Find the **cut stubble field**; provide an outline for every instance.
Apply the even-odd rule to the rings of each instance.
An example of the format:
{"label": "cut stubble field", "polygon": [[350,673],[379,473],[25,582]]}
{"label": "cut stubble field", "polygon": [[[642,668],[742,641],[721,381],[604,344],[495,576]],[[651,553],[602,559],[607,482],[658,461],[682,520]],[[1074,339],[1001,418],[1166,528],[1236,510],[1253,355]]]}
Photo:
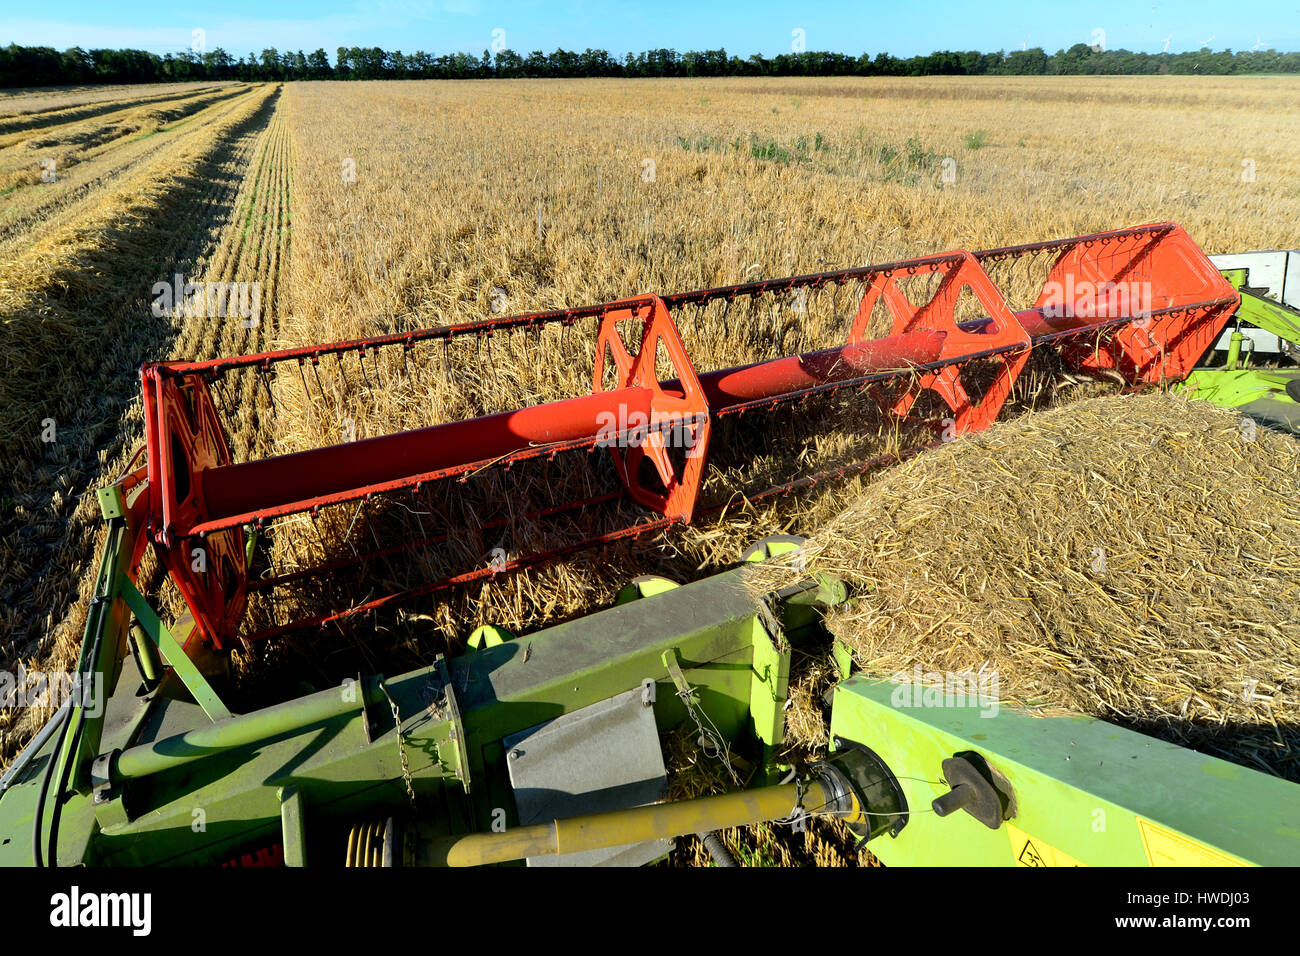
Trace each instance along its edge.
{"label": "cut stubble field", "polygon": [[[1174,219],[1209,253],[1293,246],[1300,215],[1300,84],[1288,78],[1069,78],[1018,79],[374,82],[120,89],[116,98],[78,91],[13,98],[0,113],[0,294],[5,501],[0,649],[6,668],[69,669],[84,622],[99,526],[93,490],[120,474],[142,439],[137,365],[325,342],[455,322],[893,260],[957,248],[979,249]],[[768,533],[814,531],[863,480],[761,508],[739,499],[714,520],[482,585],[388,620],[235,652],[251,700],[278,674],[319,684],[363,666],[414,664],[461,642],[481,622],[528,630],[610,603],[618,587],[640,572],[690,579],[732,564],[745,544]],[[590,389],[595,339],[590,329],[557,330],[476,346],[376,358],[373,369],[332,365],[310,384],[296,370],[238,379],[224,409],[236,459],[289,452],[582,394]],[[690,355],[705,370],[842,343],[857,302],[829,292],[796,309],[788,302],[703,311],[680,327]],[[847,428],[804,435],[793,423],[774,421],[762,439],[748,437],[741,463],[710,478],[718,495],[741,481],[772,484],[815,461],[860,457],[871,443]],[[318,561],[414,528],[420,518],[369,507],[278,527],[266,556],[280,570]],[[237,318],[153,317],[150,289],[178,272],[195,281],[261,282],[261,321],[249,329]],[[527,527],[513,539],[454,541],[373,585],[404,584],[524,547]],[[524,511],[533,490],[493,476],[466,500],[426,499],[427,509]],[[45,714],[0,715],[0,762],[8,759]],[[301,613],[366,595],[310,591],[286,598]],[[766,831],[745,852],[771,862],[789,862],[789,845]],[[858,856],[831,839],[807,851],[840,863]],[[252,616],[271,625],[285,609],[257,601]],[[40,181],[47,153],[63,174],[54,184]],[[819,674],[806,673],[792,693],[808,698]],[[46,420],[57,423],[57,441],[41,441]],[[565,472],[556,488],[584,480]]]}

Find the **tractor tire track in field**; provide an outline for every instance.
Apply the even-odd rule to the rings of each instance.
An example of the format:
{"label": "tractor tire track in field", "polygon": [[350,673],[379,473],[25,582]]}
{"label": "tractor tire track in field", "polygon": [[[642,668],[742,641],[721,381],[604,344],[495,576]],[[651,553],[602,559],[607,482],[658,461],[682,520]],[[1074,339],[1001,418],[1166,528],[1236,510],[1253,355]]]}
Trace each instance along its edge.
{"label": "tractor tire track in field", "polygon": [[[171,358],[198,358],[265,345],[275,333],[279,270],[288,246],[289,145],[279,110],[280,90],[262,90],[263,102],[246,115],[229,117],[195,164],[177,178],[161,203],[118,233],[105,230],[104,240],[117,246],[118,257],[98,248],[95,259],[115,261],[114,281],[94,283],[77,306],[78,316],[98,315],[102,346],[88,355],[76,350],[29,374],[53,376],[64,361],[73,366],[79,387],[68,390],[68,376],[50,384],[49,402],[37,411],[58,421],[58,442],[44,446],[33,440],[20,447],[0,526],[0,667],[57,670],[72,667],[84,622],[97,551],[104,538],[94,491],[119,476],[143,438],[138,369],[141,362]],[[254,281],[262,283],[262,313],[256,327],[245,330],[241,318],[155,318],[150,314],[149,293],[154,282],[170,281],[176,272],[193,281]],[[10,757],[46,715],[28,712],[0,712],[0,764]],[[230,438],[241,449],[270,440],[261,421],[254,402],[242,402]]]}

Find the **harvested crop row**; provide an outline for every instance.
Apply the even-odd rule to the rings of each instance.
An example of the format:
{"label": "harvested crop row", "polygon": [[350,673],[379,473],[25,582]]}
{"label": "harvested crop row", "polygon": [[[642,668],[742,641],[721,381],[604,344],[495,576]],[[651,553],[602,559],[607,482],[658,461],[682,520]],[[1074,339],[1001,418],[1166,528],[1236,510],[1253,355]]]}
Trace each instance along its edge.
{"label": "harvested crop row", "polygon": [[[58,415],[60,402],[71,402],[77,391],[75,356],[95,357],[95,342],[102,343],[113,329],[79,320],[81,310],[94,305],[100,293],[117,291],[138,302],[158,276],[158,247],[138,240],[130,225],[163,227],[169,233],[197,229],[202,223],[183,216],[159,226],[156,219],[182,191],[177,188],[185,175],[193,171],[231,131],[258,121],[274,91],[268,87],[213,128],[198,127],[106,195],[93,208],[23,252],[0,263],[0,313],[6,317],[0,344],[12,368],[47,368],[51,360],[65,355],[60,368],[48,369],[55,377],[10,375],[0,382],[0,397],[11,411],[0,434],[0,459],[9,460],[18,453],[18,444],[36,434],[37,408]],[[122,246],[104,245],[111,227],[122,232]],[[121,259],[125,253],[145,273],[135,276]],[[199,203],[204,193],[223,188],[217,183],[197,186]]]}
{"label": "harvested crop row", "polygon": [[245,88],[242,95],[213,102],[185,120],[156,135],[135,136],[114,141],[95,150],[93,156],[83,156],[71,168],[56,172],[56,182],[14,191],[4,197],[3,216],[0,220],[0,256],[16,257],[42,238],[66,227],[82,214],[82,204],[97,201],[100,191],[166,154],[177,140],[214,124],[219,124],[259,96],[258,88]]}
{"label": "harvested crop row", "polygon": [[221,82],[199,84],[181,83],[86,87],[79,89],[45,90],[9,95],[0,106],[0,133],[58,122],[83,118],[99,111],[116,110],[128,105],[191,95],[199,91],[230,84]]}
{"label": "harvested crop row", "polygon": [[[144,360],[168,357],[179,329],[150,316],[151,288],[178,270],[202,269],[231,231],[225,228],[246,169],[254,157],[279,99],[277,89],[268,86],[217,121],[190,129],[149,164],[102,197],[102,202],[23,257],[4,264],[5,344],[12,356],[41,354],[21,393],[17,375],[3,380],[12,401],[26,401],[5,439],[12,483],[5,493],[13,512],[4,541],[4,661],[29,658],[46,667],[67,666],[79,641],[95,541],[102,538],[93,489],[117,476],[142,437],[136,368]],[[58,440],[47,445],[39,442],[41,417],[56,419]],[[214,327],[210,320],[195,318],[195,327]]]}
{"label": "harvested crop row", "polygon": [[0,224],[0,238],[9,238],[24,232],[24,226],[38,226],[25,237],[33,241],[51,212],[92,191],[99,180],[160,145],[154,138],[166,139],[190,125],[203,125],[252,92],[248,86],[233,86],[194,95],[165,104],[135,108],[109,117],[92,119],[53,131],[41,130],[0,150],[0,193],[4,198],[3,220]]}
{"label": "harvested crop row", "polygon": [[45,127],[0,138],[0,188],[8,192],[14,188],[48,183],[48,172],[64,170],[124,142],[166,131],[192,115],[214,104],[229,100],[247,91],[248,87],[237,86],[217,89],[123,110],[114,114],[56,127]]}
{"label": "harvested crop row", "polygon": [[[258,143],[256,157],[250,162],[229,217],[220,225],[223,240],[203,266],[195,271],[204,281],[225,284],[241,282],[256,283],[257,315],[251,319],[233,316],[185,320],[173,349],[174,358],[192,361],[224,355],[261,351],[271,346],[277,329],[280,268],[287,257],[289,207],[290,143],[283,114],[277,111]],[[235,389],[226,393],[232,404],[225,422],[236,457],[241,460],[267,453],[271,443],[273,427],[264,391],[259,390],[255,376],[244,376]]]}

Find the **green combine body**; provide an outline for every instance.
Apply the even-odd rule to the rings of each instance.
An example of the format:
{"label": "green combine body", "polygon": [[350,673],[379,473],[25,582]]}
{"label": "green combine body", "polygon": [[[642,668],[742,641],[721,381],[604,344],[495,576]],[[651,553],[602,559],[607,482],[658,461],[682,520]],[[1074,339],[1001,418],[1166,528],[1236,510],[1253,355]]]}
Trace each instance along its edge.
{"label": "green combine body", "polygon": [[[520,638],[499,632],[475,650],[396,677],[366,676],[249,714],[232,715],[172,632],[151,611],[126,574],[134,533],[120,491],[102,496],[110,531],[81,662],[90,684],[106,690],[73,700],[65,731],[56,719],[6,775],[0,797],[0,865],[361,865],[469,865],[526,859],[531,864],[627,865],[663,858],[673,836],[778,818],[796,827],[806,813],[839,815],[888,864],[1072,865],[1267,864],[1300,863],[1300,786],[1088,718],[1027,716],[983,699],[843,674],[833,696],[831,753],[793,778],[781,759],[791,650],[803,642],[827,642],[820,612],[847,599],[838,581],[808,581],[755,601],[738,569],[677,588],[656,578],[633,583],[615,607]],[[685,725],[733,772],[737,794],[666,803],[662,735]],[[789,540],[765,543],[745,557],[757,561],[796,545]]]}
{"label": "green combine body", "polygon": [[[662,581],[636,584],[605,612],[520,638],[501,640],[397,677],[366,676],[252,713],[232,716],[209,681],[182,651],[183,636],[163,625],[127,575],[136,528],[116,486],[101,496],[110,531],[80,662],[90,692],[73,701],[65,732],[42,734],[9,770],[0,793],[0,865],[113,865],[392,862],[405,858],[391,839],[399,822],[422,842],[457,833],[510,831],[520,826],[521,784],[513,785],[509,754],[523,753],[520,741],[570,715],[595,719],[560,744],[541,775],[558,773],[572,805],[585,811],[658,802],[666,778],[658,735],[688,720],[699,724],[713,746],[736,751],[736,783],[771,784],[778,774],[792,641],[819,628],[816,606],[844,599],[834,582],[794,587],[757,607],[740,583],[739,570],[666,591]],[[350,849],[378,821],[390,837],[387,853],[372,857]],[[575,763],[572,750],[583,739],[599,740],[598,751]],[[639,863],[665,855],[666,844],[646,846]],[[618,720],[610,701],[635,696]],[[405,859],[420,858],[413,843]]]}
{"label": "green combine body", "polygon": [[1237,256],[1210,257],[1222,268],[1222,274],[1242,296],[1233,331],[1227,332],[1198,367],[1177,388],[1187,394],[1227,408],[1237,409],[1257,423],[1300,435],[1300,251],[1248,253]]}

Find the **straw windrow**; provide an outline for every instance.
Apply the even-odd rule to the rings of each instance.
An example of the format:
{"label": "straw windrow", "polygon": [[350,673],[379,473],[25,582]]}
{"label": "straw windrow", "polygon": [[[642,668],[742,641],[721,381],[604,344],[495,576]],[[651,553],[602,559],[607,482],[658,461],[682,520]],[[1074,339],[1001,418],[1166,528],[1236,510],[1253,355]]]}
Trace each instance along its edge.
{"label": "straw windrow", "polygon": [[[840,576],[857,596],[827,621],[867,673],[884,677],[962,673],[996,675],[998,696],[1006,704],[1089,714],[1290,779],[1300,778],[1300,444],[1232,412],[1165,393],[1092,399],[1006,422],[888,471],[815,536],[804,549],[808,570]],[[822,732],[816,700],[787,725],[797,739]],[[762,590],[798,572],[771,562],[750,578]]]}

